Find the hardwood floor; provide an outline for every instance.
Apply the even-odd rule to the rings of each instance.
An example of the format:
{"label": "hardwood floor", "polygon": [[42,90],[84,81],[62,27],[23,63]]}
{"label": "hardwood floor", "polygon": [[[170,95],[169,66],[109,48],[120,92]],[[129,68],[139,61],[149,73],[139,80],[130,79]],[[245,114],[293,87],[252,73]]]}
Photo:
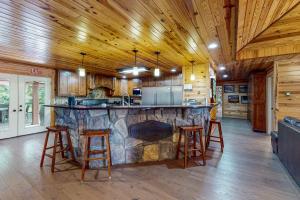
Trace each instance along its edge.
{"label": "hardwood floor", "polygon": [[[68,200],[73,199],[106,200],[117,199],[128,200],[160,199],[164,200],[173,199],[191,200],[196,199],[202,200],[207,199],[216,200],[220,199],[225,200],[296,200],[300,200],[300,191],[276,157],[272,153],[270,142],[270,137],[260,133],[253,133],[248,122],[243,120],[224,119],[222,123],[225,147],[223,155],[219,152],[219,147],[211,148],[208,152],[207,166],[199,166],[181,169],[182,161],[171,161],[141,166],[124,166],[112,169],[112,180],[107,180],[107,171],[100,171],[97,180],[80,184],[80,168],[72,170],[51,174],[49,166],[40,169],[39,162],[44,138],[44,134],[39,134],[4,140],[0,141],[0,200],[21,199],[59,199]],[[86,180],[94,180],[96,170],[86,172]],[[50,160],[46,160],[46,165]]]}

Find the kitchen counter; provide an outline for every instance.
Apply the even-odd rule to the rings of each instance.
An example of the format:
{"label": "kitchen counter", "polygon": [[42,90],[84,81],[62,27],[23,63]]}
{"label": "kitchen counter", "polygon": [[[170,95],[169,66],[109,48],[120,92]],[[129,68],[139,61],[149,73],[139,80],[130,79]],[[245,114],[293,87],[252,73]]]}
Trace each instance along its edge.
{"label": "kitchen counter", "polygon": [[[152,106],[105,106],[78,106],[56,105],[45,105],[54,108],[55,114],[55,121],[57,125],[64,125],[69,127],[72,141],[75,151],[76,159],[81,162],[83,153],[83,138],[81,135],[84,129],[111,129],[110,142],[111,146],[112,164],[122,164],[162,160],[175,158],[179,132],[178,131],[178,126],[187,125],[200,125],[204,127],[204,131],[207,132],[210,115],[210,110],[214,104],[207,105],[187,106],[183,105],[176,106],[172,105]],[[103,149],[106,144],[97,139],[91,141],[92,148],[97,148],[96,143],[100,143]],[[100,161],[94,161],[89,163],[91,168],[105,164]]]}
{"label": "kitchen counter", "polygon": [[51,105],[44,105],[47,107],[61,108],[79,110],[96,110],[115,109],[139,109],[166,108],[210,108],[217,104],[199,105],[143,105],[125,106],[114,105],[100,106],[93,106],[77,105],[71,106],[63,104],[55,104]]}

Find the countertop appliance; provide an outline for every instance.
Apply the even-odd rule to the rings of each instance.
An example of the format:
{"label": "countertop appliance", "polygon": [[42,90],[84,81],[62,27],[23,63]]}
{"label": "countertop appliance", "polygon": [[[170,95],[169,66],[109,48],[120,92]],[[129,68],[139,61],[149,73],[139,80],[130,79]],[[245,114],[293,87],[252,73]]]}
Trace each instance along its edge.
{"label": "countertop appliance", "polygon": [[139,88],[133,88],[132,94],[135,96],[141,96],[142,94],[141,89]]}

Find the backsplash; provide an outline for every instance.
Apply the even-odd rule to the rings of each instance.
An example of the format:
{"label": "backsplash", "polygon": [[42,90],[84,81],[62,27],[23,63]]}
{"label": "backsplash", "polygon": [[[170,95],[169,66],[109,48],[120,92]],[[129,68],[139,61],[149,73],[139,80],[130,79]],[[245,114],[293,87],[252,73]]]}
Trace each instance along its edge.
{"label": "backsplash", "polygon": [[[109,101],[109,103],[113,103],[115,101],[119,101],[122,99],[119,97],[110,97],[106,95],[106,92],[104,88],[96,88],[98,89],[90,90],[90,91],[86,97],[76,97],[76,100],[87,99],[108,99]],[[55,99],[55,104],[68,104],[68,99],[69,98],[65,97],[56,96]]]}

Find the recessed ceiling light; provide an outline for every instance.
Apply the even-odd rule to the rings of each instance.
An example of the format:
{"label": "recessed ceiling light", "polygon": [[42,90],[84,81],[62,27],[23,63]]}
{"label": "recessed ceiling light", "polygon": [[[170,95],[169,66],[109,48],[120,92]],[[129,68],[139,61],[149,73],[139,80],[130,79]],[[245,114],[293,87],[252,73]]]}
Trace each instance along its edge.
{"label": "recessed ceiling light", "polygon": [[220,71],[224,71],[226,69],[224,65],[220,65],[219,68]]}
{"label": "recessed ceiling light", "polygon": [[208,46],[209,49],[214,49],[218,47],[218,44],[216,43],[210,43]]}
{"label": "recessed ceiling light", "polygon": [[171,72],[176,72],[176,68],[172,68],[174,69],[171,69]]}
{"label": "recessed ceiling light", "polygon": [[229,75],[225,74],[224,73],[223,78],[228,78],[228,76]]}

